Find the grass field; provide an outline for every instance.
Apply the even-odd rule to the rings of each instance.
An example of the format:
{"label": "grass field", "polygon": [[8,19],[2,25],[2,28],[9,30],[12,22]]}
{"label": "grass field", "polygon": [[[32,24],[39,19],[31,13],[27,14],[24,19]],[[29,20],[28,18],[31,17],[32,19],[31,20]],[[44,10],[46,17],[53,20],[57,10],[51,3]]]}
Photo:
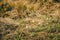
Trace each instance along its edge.
{"label": "grass field", "polygon": [[0,40],[60,40],[60,1],[58,0],[0,0]]}

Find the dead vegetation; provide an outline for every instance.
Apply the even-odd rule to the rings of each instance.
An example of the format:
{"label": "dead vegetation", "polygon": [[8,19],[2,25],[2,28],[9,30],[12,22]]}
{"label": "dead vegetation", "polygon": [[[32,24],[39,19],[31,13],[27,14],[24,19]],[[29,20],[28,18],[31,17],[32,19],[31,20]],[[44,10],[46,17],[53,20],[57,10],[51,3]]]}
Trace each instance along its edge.
{"label": "dead vegetation", "polygon": [[0,40],[60,40],[60,1],[58,0],[0,0]]}

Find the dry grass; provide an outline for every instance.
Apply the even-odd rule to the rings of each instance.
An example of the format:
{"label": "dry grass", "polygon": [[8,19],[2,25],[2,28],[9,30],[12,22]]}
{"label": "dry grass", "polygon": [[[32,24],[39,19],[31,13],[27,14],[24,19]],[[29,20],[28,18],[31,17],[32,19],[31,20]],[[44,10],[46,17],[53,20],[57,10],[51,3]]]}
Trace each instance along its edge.
{"label": "dry grass", "polygon": [[59,4],[60,1],[58,0],[4,0],[0,1],[0,40],[60,40],[60,2]]}

